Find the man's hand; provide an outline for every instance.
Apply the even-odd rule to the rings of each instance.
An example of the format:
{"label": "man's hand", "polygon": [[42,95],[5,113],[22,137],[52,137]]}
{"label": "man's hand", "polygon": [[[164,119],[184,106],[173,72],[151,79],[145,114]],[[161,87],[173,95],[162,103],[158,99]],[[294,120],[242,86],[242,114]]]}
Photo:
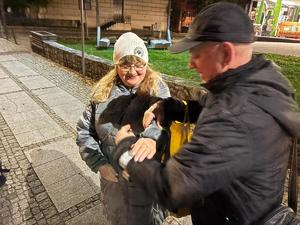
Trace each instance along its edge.
{"label": "man's hand", "polygon": [[121,141],[122,140],[125,138],[133,136],[135,136],[131,129],[130,125],[128,124],[124,126],[117,132],[115,139],[115,142],[117,146]]}
{"label": "man's hand", "polygon": [[131,146],[132,150],[130,152],[131,155],[134,156],[134,161],[137,162],[142,162],[145,158],[149,159],[153,159],[152,158],[156,152],[156,141],[153,140],[149,138],[140,138],[136,143]]}
{"label": "man's hand", "polygon": [[118,175],[111,165],[107,164],[104,165],[99,168],[99,170],[101,177],[108,181],[113,182],[118,182],[118,180],[117,175]]}

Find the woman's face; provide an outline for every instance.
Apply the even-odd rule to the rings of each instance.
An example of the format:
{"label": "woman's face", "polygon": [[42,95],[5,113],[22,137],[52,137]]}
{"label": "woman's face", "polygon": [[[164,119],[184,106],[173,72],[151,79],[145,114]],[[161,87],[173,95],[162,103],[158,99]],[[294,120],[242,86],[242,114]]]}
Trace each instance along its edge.
{"label": "woman's face", "polygon": [[125,62],[127,63],[124,63],[117,65],[117,71],[118,75],[122,81],[124,85],[130,88],[137,87],[141,84],[140,83],[144,80],[146,74],[147,66],[146,64],[139,62],[131,63]]}

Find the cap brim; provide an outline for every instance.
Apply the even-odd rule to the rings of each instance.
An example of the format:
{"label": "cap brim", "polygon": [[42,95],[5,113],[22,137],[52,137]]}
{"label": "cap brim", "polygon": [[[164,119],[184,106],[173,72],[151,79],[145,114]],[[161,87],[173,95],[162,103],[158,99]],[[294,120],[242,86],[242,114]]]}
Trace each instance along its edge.
{"label": "cap brim", "polygon": [[180,53],[188,50],[200,44],[202,42],[200,41],[193,41],[187,38],[185,38],[171,45],[168,49],[171,53]]}

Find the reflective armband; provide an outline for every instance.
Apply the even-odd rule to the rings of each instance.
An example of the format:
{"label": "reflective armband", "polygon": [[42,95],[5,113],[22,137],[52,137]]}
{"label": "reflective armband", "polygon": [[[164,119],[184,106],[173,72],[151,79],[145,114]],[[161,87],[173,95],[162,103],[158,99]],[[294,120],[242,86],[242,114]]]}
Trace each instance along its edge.
{"label": "reflective armband", "polygon": [[126,169],[127,165],[129,162],[133,157],[130,153],[131,152],[127,151],[123,153],[119,159],[119,165],[124,169]]}

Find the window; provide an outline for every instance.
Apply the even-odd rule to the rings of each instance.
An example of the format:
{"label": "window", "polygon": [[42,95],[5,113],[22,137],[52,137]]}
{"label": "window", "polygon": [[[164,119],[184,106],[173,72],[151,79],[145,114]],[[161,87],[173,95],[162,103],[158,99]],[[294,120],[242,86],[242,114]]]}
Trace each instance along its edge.
{"label": "window", "polygon": [[[83,0],[84,10],[92,10],[92,0]],[[81,0],[78,0],[79,8],[80,10],[81,8]]]}

